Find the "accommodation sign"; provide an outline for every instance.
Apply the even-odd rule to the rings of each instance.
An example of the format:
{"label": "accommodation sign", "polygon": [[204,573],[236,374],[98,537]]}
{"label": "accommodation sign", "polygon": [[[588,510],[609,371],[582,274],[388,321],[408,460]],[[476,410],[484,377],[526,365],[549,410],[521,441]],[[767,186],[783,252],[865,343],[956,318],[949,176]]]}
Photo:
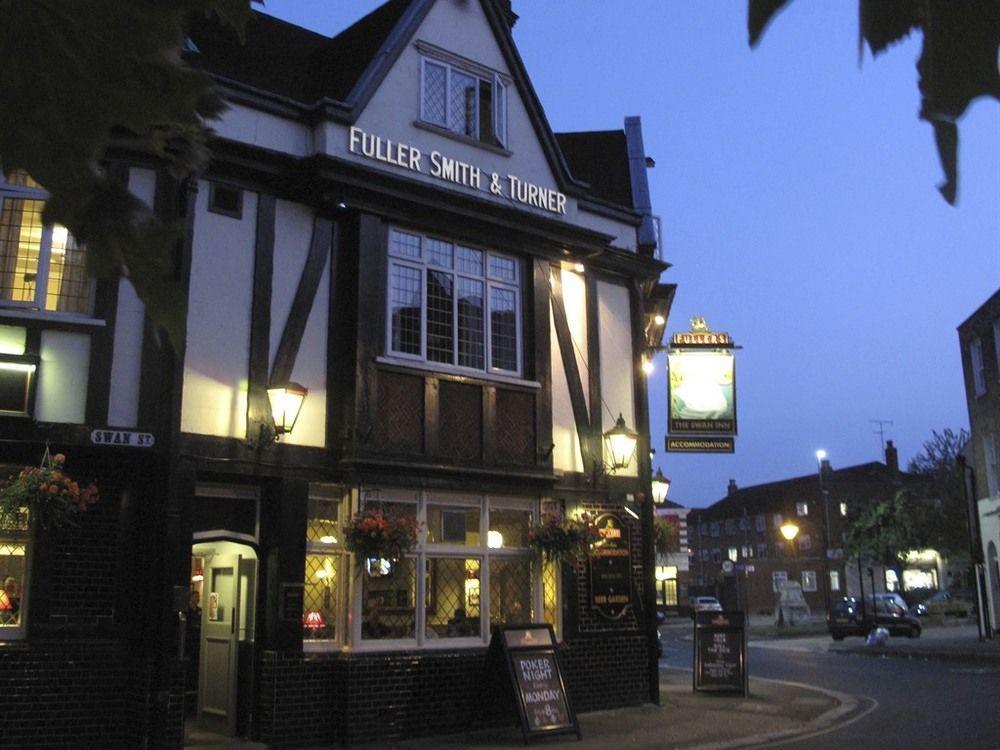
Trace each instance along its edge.
{"label": "accommodation sign", "polygon": [[594,523],[601,538],[592,545],[589,559],[591,607],[608,619],[619,619],[631,605],[631,582],[630,537],[629,529],[617,515],[607,513],[598,516]]}
{"label": "accommodation sign", "polygon": [[521,204],[545,210],[558,215],[566,215],[566,195],[558,191],[538,185],[515,175],[484,171],[476,165],[453,158],[436,150],[426,153],[417,147],[367,132],[360,128],[353,126],[349,129],[348,146],[351,153],[451,183],[484,192],[496,197],[509,199]]}

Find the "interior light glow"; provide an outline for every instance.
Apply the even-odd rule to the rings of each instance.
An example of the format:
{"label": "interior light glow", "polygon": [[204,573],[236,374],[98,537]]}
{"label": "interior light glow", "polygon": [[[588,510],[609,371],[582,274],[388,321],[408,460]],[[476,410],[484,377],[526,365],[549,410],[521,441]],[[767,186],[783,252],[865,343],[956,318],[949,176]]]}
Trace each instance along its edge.
{"label": "interior light glow", "polygon": [[4,370],[21,372],[34,373],[36,369],[36,365],[27,363],[0,362],[0,370]]}
{"label": "interior light glow", "polygon": [[504,540],[501,532],[493,530],[489,530],[487,539],[489,548],[494,549],[502,548]]}

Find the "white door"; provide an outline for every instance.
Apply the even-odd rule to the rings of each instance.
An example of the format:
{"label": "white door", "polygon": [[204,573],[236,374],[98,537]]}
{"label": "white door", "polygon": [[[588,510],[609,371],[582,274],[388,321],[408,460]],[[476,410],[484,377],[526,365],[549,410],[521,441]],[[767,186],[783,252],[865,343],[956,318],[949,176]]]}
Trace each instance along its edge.
{"label": "white door", "polygon": [[199,672],[198,715],[200,724],[206,728],[229,735],[235,735],[237,716],[237,677],[241,606],[240,572],[242,556],[238,554],[223,554],[213,556],[206,566],[202,602],[202,625]]}

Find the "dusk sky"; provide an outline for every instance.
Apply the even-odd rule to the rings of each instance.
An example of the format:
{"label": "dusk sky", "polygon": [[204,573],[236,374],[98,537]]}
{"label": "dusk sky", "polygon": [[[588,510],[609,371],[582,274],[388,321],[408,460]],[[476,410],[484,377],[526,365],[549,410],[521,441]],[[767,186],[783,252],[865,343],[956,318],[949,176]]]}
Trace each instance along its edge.
{"label": "dusk sky", "polygon": [[[825,448],[835,468],[882,459],[876,420],[891,420],[884,437],[895,441],[904,465],[935,430],[967,428],[968,421],[956,327],[1000,287],[1000,108],[996,101],[976,100],[960,123],[958,206],[948,207],[935,188],[943,180],[930,126],[916,119],[920,104],[915,67],[922,41],[918,33],[873,61],[867,51],[859,68],[857,4],[797,1],[774,20],[756,51],[748,49],[744,0],[514,0],[514,37],[552,129],[558,132],[621,129],[626,115],[641,115],[646,152],[657,161],[650,175],[653,210],[663,219],[664,259],[673,265],[661,279],[679,286],[667,331],[687,330],[691,316],[702,315],[713,329],[728,331],[743,348],[737,355],[738,434],[735,455],[665,455],[666,401],[665,355],[657,355],[650,404],[655,462],[673,482],[669,498],[686,506],[703,507],[723,497],[730,477],[745,486],[816,472],[815,450]],[[267,0],[264,12],[332,36],[382,3],[376,1]]]}

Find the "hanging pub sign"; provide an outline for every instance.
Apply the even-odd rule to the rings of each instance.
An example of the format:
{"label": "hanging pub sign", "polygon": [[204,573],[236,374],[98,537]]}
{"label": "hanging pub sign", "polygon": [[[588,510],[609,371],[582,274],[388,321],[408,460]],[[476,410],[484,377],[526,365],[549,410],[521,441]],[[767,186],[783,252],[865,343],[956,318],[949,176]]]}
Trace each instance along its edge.
{"label": "hanging pub sign", "polygon": [[[701,317],[691,319],[691,331],[673,333],[668,356],[668,431],[667,450],[681,452],[732,452],[732,437],[737,434],[735,384],[735,360],[732,350],[736,348],[728,333],[712,331]],[[690,439],[676,441],[677,437]]]}
{"label": "hanging pub sign", "polygon": [[594,523],[601,538],[592,545],[589,558],[591,607],[608,619],[619,619],[631,604],[631,581],[630,536],[629,529],[617,515],[606,513],[597,516]]}

